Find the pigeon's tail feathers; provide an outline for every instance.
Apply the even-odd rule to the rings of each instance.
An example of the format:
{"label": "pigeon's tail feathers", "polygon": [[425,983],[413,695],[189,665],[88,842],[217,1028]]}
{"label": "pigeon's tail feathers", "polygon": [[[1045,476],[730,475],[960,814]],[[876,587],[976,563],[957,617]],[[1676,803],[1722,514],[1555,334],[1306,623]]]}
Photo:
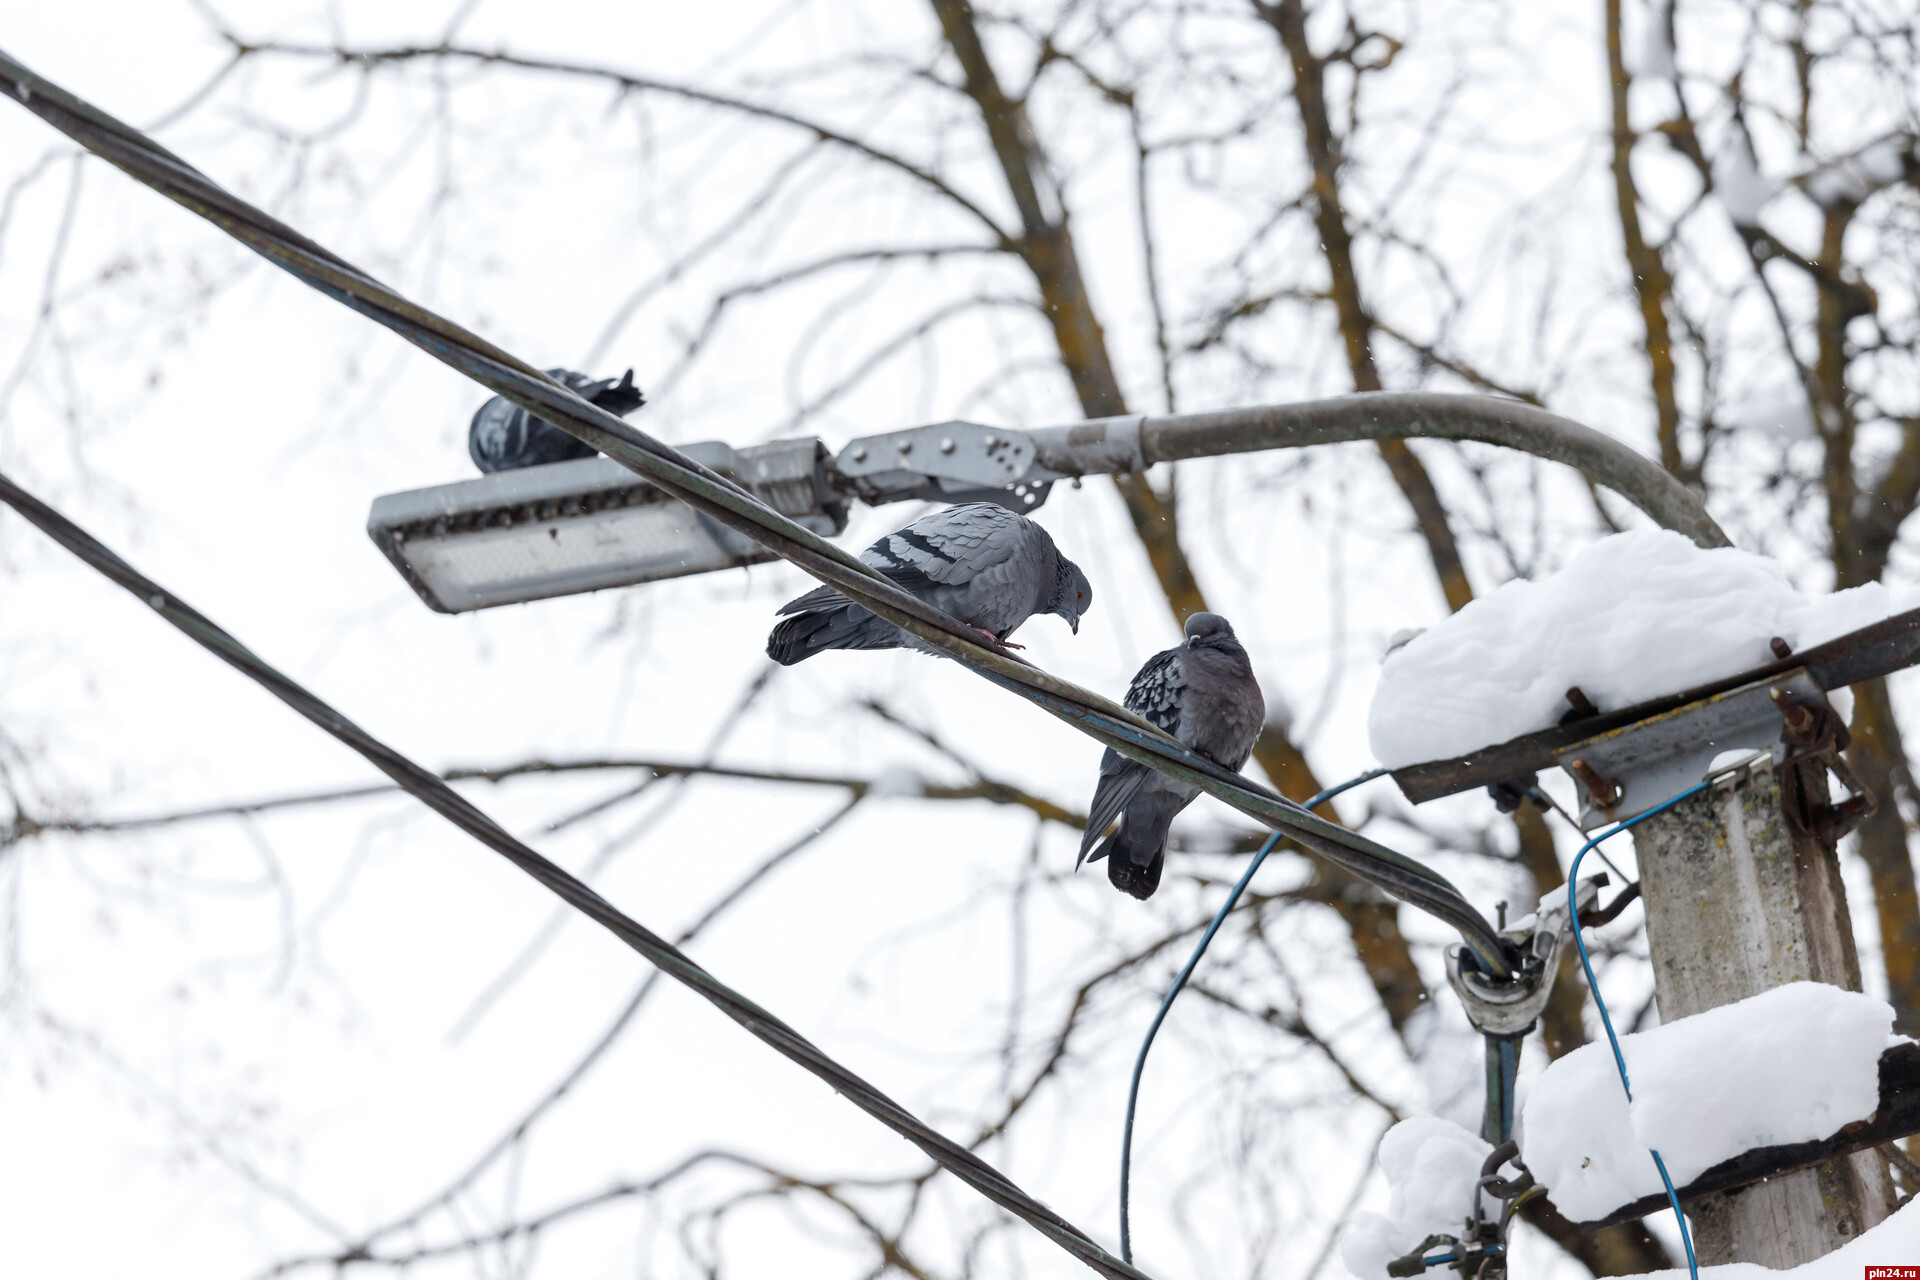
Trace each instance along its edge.
{"label": "pigeon's tail feathers", "polygon": [[633,371],[630,367],[617,382],[610,378],[602,380],[583,393],[591,402],[622,418],[646,404],[644,393],[634,385]]}
{"label": "pigeon's tail feathers", "polygon": [[[1110,748],[1105,752],[1095,794],[1089,808],[1089,814],[1076,866],[1105,857],[1111,848],[1111,836],[1128,803],[1152,772],[1145,766],[1121,756]],[[1090,853],[1098,843],[1098,851]]]}
{"label": "pigeon's tail feathers", "polygon": [[1122,858],[1109,858],[1108,863],[1108,873],[1110,881],[1115,887],[1140,900],[1151,898],[1158,888],[1164,863],[1164,851],[1144,867],[1137,866]]}
{"label": "pigeon's tail feathers", "polygon": [[819,611],[828,605],[850,603],[845,596],[835,587],[823,585],[783,605],[777,612],[777,616],[782,616]]}
{"label": "pigeon's tail feathers", "polygon": [[843,599],[838,602],[796,612],[776,624],[769,637],[767,651],[770,658],[784,666],[791,666],[815,654],[831,649],[862,650],[896,648],[901,646],[901,634],[898,628],[859,606]]}
{"label": "pigeon's tail feathers", "polygon": [[1092,858],[1106,858],[1110,883],[1140,900],[1150,897],[1158,887],[1173,818],[1185,807],[1185,800],[1176,793],[1160,789],[1147,789],[1137,793],[1125,807],[1118,829],[1106,838]]}

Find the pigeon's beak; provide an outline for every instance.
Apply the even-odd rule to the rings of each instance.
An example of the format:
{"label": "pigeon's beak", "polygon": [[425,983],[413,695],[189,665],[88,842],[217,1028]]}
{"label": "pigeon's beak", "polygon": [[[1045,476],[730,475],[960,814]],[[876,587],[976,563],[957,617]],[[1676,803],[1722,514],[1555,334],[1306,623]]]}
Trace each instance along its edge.
{"label": "pigeon's beak", "polygon": [[1078,628],[1079,618],[1076,616],[1069,619],[1070,625],[1070,629],[1073,635],[1077,636]]}

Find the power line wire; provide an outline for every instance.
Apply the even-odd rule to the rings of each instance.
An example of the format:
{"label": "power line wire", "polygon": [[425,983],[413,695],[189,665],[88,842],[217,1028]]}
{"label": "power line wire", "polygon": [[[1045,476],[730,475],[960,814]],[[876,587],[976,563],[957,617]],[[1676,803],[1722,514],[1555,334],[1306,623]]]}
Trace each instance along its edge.
{"label": "power line wire", "polygon": [[[1163,999],[1143,1039],[1133,1068],[1125,1114],[1119,1180],[1119,1216],[1122,1257],[1131,1264],[1130,1207],[1131,1150],[1137,1103],[1147,1057],[1161,1026],[1227,917],[1237,904],[1255,874],[1278,843],[1282,833],[1276,831],[1262,846],[1217,912],[1185,965]],[[1350,789],[1389,773],[1387,769],[1377,768],[1321,792],[1308,800],[1304,807],[1313,809]]]}
{"label": "power line wire", "polygon": [[973,1152],[943,1136],[773,1015],[719,980],[671,944],[619,910],[577,878],[517,839],[436,775],[380,741],[247,648],[229,633],[138,571],[81,528],[0,473],[0,499],[102,575],[145,602],[167,622],[359,754],[447,820],[498,853],[672,977],[698,993],[762,1041],[818,1077],[999,1206],[1033,1226],[1100,1274],[1120,1280],[1151,1280],[1143,1273],[1109,1254],[1080,1229],[1032,1197]]}
{"label": "power line wire", "polygon": [[1324,819],[1201,756],[1125,708],[981,642],[971,630],[887,580],[846,551],[765,506],[742,488],[598,407],[520,359],[379,283],[340,257],[221,187],[158,143],[0,53],[0,89],[95,154],[209,221],[304,282],[380,323],[460,372],[629,467],[669,494],[788,560],[991,681],[1022,695],[1118,752],[1209,793],[1394,896],[1426,910],[1454,927],[1496,977],[1512,972],[1507,949],[1488,922],[1445,877],[1416,861]]}

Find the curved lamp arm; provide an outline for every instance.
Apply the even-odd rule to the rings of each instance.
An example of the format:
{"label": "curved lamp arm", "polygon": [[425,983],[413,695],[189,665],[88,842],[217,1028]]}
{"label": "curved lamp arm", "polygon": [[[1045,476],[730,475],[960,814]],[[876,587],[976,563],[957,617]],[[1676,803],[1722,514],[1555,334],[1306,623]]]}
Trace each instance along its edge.
{"label": "curved lamp arm", "polygon": [[1372,392],[1299,403],[1142,419],[1139,450],[1147,463],[1361,440],[1432,438],[1476,441],[1511,448],[1573,467],[1597,484],[1615,491],[1663,527],[1682,533],[1704,548],[1732,545],[1691,489],[1625,443],[1578,423],[1524,403],[1489,396],[1427,392]]}

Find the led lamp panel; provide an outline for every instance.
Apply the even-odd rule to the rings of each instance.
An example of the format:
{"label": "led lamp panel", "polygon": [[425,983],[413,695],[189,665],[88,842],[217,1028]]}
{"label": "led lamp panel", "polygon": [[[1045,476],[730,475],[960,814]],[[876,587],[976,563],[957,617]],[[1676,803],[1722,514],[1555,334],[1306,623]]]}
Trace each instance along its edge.
{"label": "led lamp panel", "polygon": [[[749,540],[666,495],[611,459],[593,457],[497,473],[479,479],[378,497],[369,515],[369,535],[428,605],[439,612],[456,613],[760,563],[774,558]],[[681,452],[744,484],[769,505],[824,536],[844,529],[846,509],[826,489],[818,468],[825,451],[812,438],[737,450],[716,441],[686,447]]]}

